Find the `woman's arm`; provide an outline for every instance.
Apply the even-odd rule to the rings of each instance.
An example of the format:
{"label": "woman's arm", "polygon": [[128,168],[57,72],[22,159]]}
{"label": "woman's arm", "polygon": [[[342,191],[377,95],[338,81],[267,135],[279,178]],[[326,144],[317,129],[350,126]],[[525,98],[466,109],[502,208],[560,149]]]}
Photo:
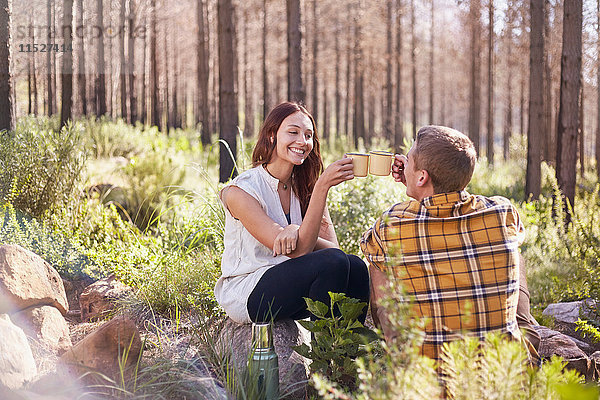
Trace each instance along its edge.
{"label": "woman's arm", "polygon": [[[312,252],[316,247],[317,241],[322,248],[329,247],[337,247],[333,225],[325,231],[325,237],[320,240],[319,235],[325,214],[326,200],[329,188],[342,182],[353,178],[351,158],[345,158],[332,163],[317,180],[306,212],[302,223],[298,230],[298,237],[295,250],[284,255],[294,258]],[[221,191],[221,199],[229,211],[235,218],[239,219],[252,236],[267,247],[273,249],[276,238],[284,229],[267,215],[256,199],[243,190],[235,186],[229,186]],[[327,222],[331,223],[328,212],[326,216]]]}
{"label": "woman's arm", "polygon": [[326,238],[319,238],[319,233],[321,232],[322,222],[325,216],[327,195],[330,188],[354,177],[353,172],[352,158],[342,158],[329,165],[317,181],[313,190],[309,204],[302,223],[298,231],[298,238],[296,250],[288,256],[295,257],[309,253],[318,248],[337,247],[337,240],[333,241],[335,233],[327,211],[327,221],[331,224],[331,228],[326,231]]}

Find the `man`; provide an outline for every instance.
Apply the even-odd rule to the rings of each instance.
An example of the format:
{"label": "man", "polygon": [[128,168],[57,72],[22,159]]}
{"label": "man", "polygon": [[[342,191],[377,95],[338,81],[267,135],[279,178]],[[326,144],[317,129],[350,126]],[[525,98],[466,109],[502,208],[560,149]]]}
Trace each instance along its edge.
{"label": "man", "polygon": [[439,126],[426,126],[419,130],[416,141],[406,156],[396,155],[392,169],[393,179],[406,185],[407,195],[413,199],[396,204],[386,211],[362,237],[361,248],[369,262],[372,286],[372,309],[375,322],[380,324],[387,340],[394,338],[394,332],[378,302],[385,294],[385,283],[390,279],[401,282],[412,299],[417,315],[428,318],[421,352],[425,355],[439,361],[443,343],[468,335],[484,338],[488,332],[502,332],[521,341],[520,328],[525,330],[528,347],[534,363],[538,360],[536,348],[539,344],[539,337],[531,325],[536,323],[529,311],[529,295],[526,284],[524,267],[517,250],[523,239],[523,227],[516,210],[507,199],[498,196],[489,198],[470,194],[464,190],[471,179],[476,161],[476,150],[467,136],[453,129]]}

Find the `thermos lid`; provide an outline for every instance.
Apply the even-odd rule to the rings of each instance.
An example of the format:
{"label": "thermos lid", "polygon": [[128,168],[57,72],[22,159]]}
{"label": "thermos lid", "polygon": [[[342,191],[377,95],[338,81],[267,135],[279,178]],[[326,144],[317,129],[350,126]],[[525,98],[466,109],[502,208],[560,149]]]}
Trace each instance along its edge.
{"label": "thermos lid", "polygon": [[252,326],[252,347],[256,349],[268,349],[273,347],[273,343],[272,328],[270,323],[261,324],[253,323]]}

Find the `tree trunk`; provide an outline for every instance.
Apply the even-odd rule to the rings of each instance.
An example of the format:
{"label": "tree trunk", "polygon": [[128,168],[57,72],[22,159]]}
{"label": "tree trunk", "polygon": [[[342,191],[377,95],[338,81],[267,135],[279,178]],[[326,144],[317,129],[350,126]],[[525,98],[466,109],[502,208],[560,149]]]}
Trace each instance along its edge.
{"label": "tree trunk", "polygon": [[[350,94],[351,86],[351,73],[352,53],[351,40],[348,40],[346,50],[346,86],[345,84],[346,92],[345,100],[344,123],[344,133],[348,138],[350,134],[350,104],[351,98]],[[348,38],[350,38],[352,34],[352,28],[351,24],[348,24]]]}
{"label": "tree trunk", "polygon": [[[58,101],[57,80],[60,73],[59,67],[56,61],[56,51],[50,51],[51,56],[51,60],[52,72],[51,77],[52,91],[54,94],[54,98],[52,104],[52,114],[57,114]],[[53,34],[51,42],[55,42],[57,38],[56,28],[57,24],[56,22],[57,2],[53,2],[51,17],[51,27],[55,30]]]}
{"label": "tree trunk", "polygon": [[127,109],[128,98],[127,97],[127,76],[129,75],[125,57],[125,19],[126,13],[125,0],[120,0],[119,29],[119,45],[120,67],[120,94],[121,116],[125,122],[129,117]]}
{"label": "tree trunk", "polygon": [[494,5],[493,0],[488,0],[489,4],[488,13],[489,17],[488,44],[488,94],[487,127],[486,154],[489,164],[493,166],[494,156]]}
{"label": "tree trunk", "polygon": [[198,109],[195,114],[199,117],[200,127],[200,138],[203,145],[210,144],[210,134],[209,125],[210,116],[209,93],[209,73],[208,42],[206,38],[205,31],[204,17],[205,11],[204,0],[198,0],[196,11],[198,31],[197,44],[198,48],[197,53],[197,73],[198,95]]}
{"label": "tree trunk", "polygon": [[[365,147],[369,147],[373,137],[375,136],[375,119],[376,111],[375,109],[376,105],[376,101],[375,96],[372,90],[367,90],[368,94],[367,98],[369,99],[366,106],[367,110],[367,128],[365,132]],[[372,65],[371,62],[368,62],[367,65]]]}
{"label": "tree trunk", "polygon": [[512,11],[513,5],[512,1],[508,1],[508,5],[506,29],[506,40],[507,50],[506,63],[507,77],[506,84],[507,102],[503,133],[503,157],[505,161],[509,159],[509,148],[513,127],[512,98],[513,63],[512,58],[513,24],[513,13]]}
{"label": "tree trunk", "polygon": [[481,31],[480,17],[481,9],[480,0],[471,0],[470,7],[471,39],[471,71],[470,88],[469,111],[469,136],[473,143],[478,155],[480,155],[480,117],[481,119],[480,102],[481,91],[480,84],[481,76],[480,69],[480,59],[481,45],[480,41]]}
{"label": "tree trunk", "polygon": [[[544,89],[544,132],[542,140],[542,151],[543,149],[542,159],[546,161],[554,161],[556,153],[552,154],[552,150],[555,140],[555,135],[552,126],[552,78],[549,57],[549,45],[544,45],[544,58],[543,71],[544,75],[543,79]],[[545,43],[550,43],[550,25],[549,0],[545,0],[544,7],[545,14],[544,23],[544,39]]]}
{"label": "tree trunk", "polygon": [[269,93],[269,82],[267,72],[267,6],[267,0],[263,0],[263,15],[262,38],[262,69],[263,91],[263,113],[262,120],[264,121],[270,110]]}
{"label": "tree trunk", "polygon": [[12,55],[11,54],[11,22],[12,0],[0,0],[0,111],[0,131],[11,131],[15,129],[15,116],[13,92],[13,82],[10,68]]}
{"label": "tree trunk", "polygon": [[312,47],[313,52],[312,69],[312,114],[316,124],[318,125],[319,118],[318,117],[318,76],[318,47],[319,43],[318,38],[319,33],[318,30],[318,21],[319,21],[317,13],[317,0],[312,0],[312,11],[313,15],[312,32],[313,36]]}
{"label": "tree trunk", "polygon": [[[33,97],[33,113],[34,115],[38,115],[38,99],[39,101],[38,94],[37,80],[36,63],[36,54],[33,54],[32,61],[32,75]],[[33,35],[32,39],[35,44],[35,35]]]}
{"label": "tree trunk", "polygon": [[32,54],[28,54],[27,67],[27,73],[28,95],[28,115],[32,115],[32,69],[31,62]]}
{"label": "tree trunk", "polygon": [[[98,115],[103,116],[107,111],[106,88],[105,75],[104,39],[102,34],[97,36],[98,76],[96,86],[97,108]],[[103,5],[102,0],[96,0],[96,9],[98,21],[97,20],[98,26],[100,32],[104,32],[103,17]]]}
{"label": "tree trunk", "polygon": [[392,0],[387,0],[386,43],[386,81],[385,85],[386,91],[386,106],[384,114],[384,137],[391,142],[394,138],[392,137],[393,105],[393,91],[392,68],[392,22],[393,18],[392,14],[393,10],[392,4]]}
{"label": "tree trunk", "polygon": [[[582,54],[582,0],[571,0],[564,3],[563,29],[563,38],[561,64],[560,105],[558,120],[557,151],[557,166],[556,171],[558,184],[563,194],[570,203],[574,206],[576,179],[577,147],[578,113]],[[570,222],[570,215],[567,211],[567,221]]]}
{"label": "tree trunk", "polygon": [[341,123],[341,94],[340,90],[341,76],[340,66],[342,57],[339,44],[339,37],[340,31],[339,27],[339,23],[336,19],[335,42],[335,52],[336,60],[338,60],[335,64],[335,86],[334,93],[335,101],[334,99],[335,109],[334,113],[335,123],[335,135],[339,137],[340,133]]}
{"label": "tree trunk", "polygon": [[[47,113],[50,117],[53,113],[54,105],[54,94],[52,84],[52,56],[50,50],[46,54],[46,60],[47,72],[46,76],[47,84]],[[52,22],[52,14],[53,2],[49,0],[47,2],[47,25],[49,29],[47,40],[50,43],[53,39],[51,33],[53,27]]]}
{"label": "tree trunk", "polygon": [[[597,117],[596,136],[595,147],[596,169],[599,181],[600,179],[600,59],[596,59],[597,77]],[[600,0],[598,0],[597,3],[597,54],[600,54]]]}
{"label": "tree trunk", "polygon": [[[61,84],[61,98],[62,102],[61,107],[61,127],[66,125],[68,121],[72,119],[72,92],[73,70],[73,60],[71,51],[65,51],[63,54],[62,77]],[[64,0],[63,5],[63,27],[62,31],[64,38],[64,44],[65,48],[72,48],[73,36],[73,0]]]}
{"label": "tree trunk", "polygon": [[[108,43],[108,56],[106,57],[108,61],[108,81],[105,87],[107,88],[107,113],[113,120],[114,116],[114,91],[113,82],[114,78],[113,61],[113,38],[110,34],[107,39]],[[108,22],[108,26],[112,28],[112,0],[109,1]]]}
{"label": "tree trunk", "polygon": [[302,59],[301,36],[301,27],[300,0],[286,0],[287,20],[288,56],[287,64],[288,70],[288,98],[293,101],[305,102],[305,94],[302,81]]}
{"label": "tree trunk", "polygon": [[134,32],[135,12],[133,0],[126,0],[129,30],[127,50],[128,48],[128,74],[129,96],[128,100],[129,104],[129,123],[133,124],[138,120],[137,109],[137,103],[135,93],[135,80],[136,76],[135,71],[135,44],[133,30]]}
{"label": "tree trunk", "polygon": [[180,54],[177,44],[175,39],[176,35],[172,35],[171,40],[171,47],[174,51],[173,62],[173,78],[171,94],[172,110],[172,124],[173,128],[181,128],[180,116],[179,103],[179,82],[178,78],[181,74],[181,70],[180,65],[178,54]]}
{"label": "tree trunk", "polygon": [[163,99],[162,104],[164,104],[161,116],[161,123],[163,119],[164,121],[165,131],[168,136],[171,128],[172,128],[171,113],[170,89],[169,82],[169,74],[170,70],[169,65],[170,53],[167,44],[167,29],[165,26],[163,39],[164,51],[164,82]]}
{"label": "tree trunk", "polygon": [[330,127],[328,103],[327,77],[326,73],[323,80],[323,131],[322,136],[324,140],[328,140],[330,135]]}
{"label": "tree trunk", "polygon": [[520,120],[519,127],[520,135],[525,135],[525,114],[526,116],[525,107],[525,81],[524,74],[521,78],[520,102],[519,106],[520,112]]}
{"label": "tree trunk", "polygon": [[544,0],[531,0],[530,63],[529,108],[528,128],[527,165],[525,193],[527,197],[531,195],[535,199],[539,198],[541,187],[541,142],[543,139],[544,125],[543,73],[544,51],[544,38],[543,34],[544,18]]}
{"label": "tree trunk", "polygon": [[578,113],[578,118],[579,122],[578,131],[579,152],[580,174],[583,179],[584,178],[585,172],[585,140],[584,117],[584,88],[583,71],[581,71],[580,83],[580,91]]}
{"label": "tree trunk", "polygon": [[[141,114],[140,119],[144,124],[148,124],[147,97],[147,91],[146,80],[148,77],[150,78],[147,73],[148,69],[148,55],[147,36],[149,35],[143,35],[143,61],[142,70],[143,72],[141,82],[141,90],[140,88],[141,96]],[[143,25],[147,28],[147,19],[144,15],[144,21]]]}
{"label": "tree trunk", "polygon": [[250,16],[247,8],[244,13],[243,38],[244,51],[243,54],[243,64],[244,76],[243,81],[244,85],[244,105],[245,109],[244,113],[245,117],[244,124],[244,136],[248,137],[252,137],[254,133],[254,115],[252,98],[253,94],[251,82],[252,78],[252,71],[249,64],[249,53],[248,49],[249,45],[249,40],[248,35]]}
{"label": "tree trunk", "polygon": [[[85,36],[82,32],[78,35],[79,39],[78,54],[78,61],[77,82],[78,94],[81,104],[81,110],[83,115],[87,115],[88,111],[86,87],[85,60],[85,45],[84,40]],[[83,31],[83,14],[84,10],[83,5],[83,0],[77,0],[77,28],[75,32]]]}
{"label": "tree trunk", "polygon": [[[362,56],[361,39],[361,28],[358,17],[355,17],[354,26],[355,31],[354,44],[354,111],[353,122],[354,144],[355,148],[358,148],[359,138],[365,139],[365,126],[364,93],[363,89],[364,81]],[[360,15],[360,10],[357,11]]]}
{"label": "tree trunk", "polygon": [[[219,77],[219,111],[220,133],[221,144],[220,149],[220,157],[219,182],[225,182],[238,174],[235,168],[235,158],[237,154],[237,147],[236,142],[238,121],[238,117],[236,99],[234,89],[234,72],[233,68],[235,55],[234,50],[234,40],[235,30],[233,22],[234,9],[231,0],[218,0],[218,23]],[[225,142],[230,150],[230,152],[226,149]]]}
{"label": "tree trunk", "polygon": [[402,53],[403,40],[402,33],[402,20],[403,10],[402,0],[397,0],[397,7],[396,44],[395,56],[396,70],[396,98],[395,121],[394,148],[395,152],[399,151],[403,143],[404,136],[403,125],[403,114],[402,93],[403,89],[402,80],[402,66],[403,62]]}
{"label": "tree trunk", "polygon": [[434,42],[435,20],[435,0],[431,0],[431,15],[430,38],[430,48],[429,81],[429,118],[428,123],[433,125],[434,121],[434,69],[435,63]]}
{"label": "tree trunk", "polygon": [[414,0],[411,0],[411,52],[412,74],[412,120],[413,138],[416,139],[417,131],[417,90],[416,67],[416,53],[415,16],[415,9]]}
{"label": "tree trunk", "polygon": [[158,77],[157,54],[156,55],[157,47],[157,39],[156,16],[156,0],[151,0],[150,10],[151,14],[150,46],[150,92],[151,100],[150,104],[151,114],[151,125],[156,126],[160,129],[161,121],[159,110],[159,97],[158,88],[159,82]]}

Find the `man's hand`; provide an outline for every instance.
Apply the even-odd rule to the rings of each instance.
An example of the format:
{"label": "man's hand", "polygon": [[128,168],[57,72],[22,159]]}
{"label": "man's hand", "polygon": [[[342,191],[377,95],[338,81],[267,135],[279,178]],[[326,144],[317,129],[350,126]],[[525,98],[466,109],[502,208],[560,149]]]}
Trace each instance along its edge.
{"label": "man's hand", "polygon": [[286,255],[292,253],[296,248],[297,243],[298,239],[298,232],[300,225],[290,224],[283,229],[277,236],[274,241],[273,252],[274,257],[281,254]]}
{"label": "man's hand", "polygon": [[398,154],[396,154],[394,160],[392,167],[392,176],[396,182],[400,182],[406,185],[406,179],[404,173],[405,166],[407,165],[408,160],[406,156]]}

